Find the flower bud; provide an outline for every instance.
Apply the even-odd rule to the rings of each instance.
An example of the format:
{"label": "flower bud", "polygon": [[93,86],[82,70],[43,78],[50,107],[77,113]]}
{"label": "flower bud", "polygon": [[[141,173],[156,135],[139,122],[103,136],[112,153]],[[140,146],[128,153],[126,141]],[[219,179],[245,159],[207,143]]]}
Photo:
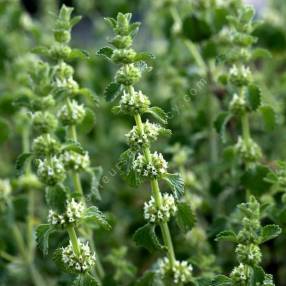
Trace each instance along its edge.
{"label": "flower bud", "polygon": [[251,275],[251,271],[250,267],[241,263],[240,262],[239,266],[235,267],[231,273],[230,276],[231,280],[232,278],[233,284],[233,285],[242,286],[246,285],[247,281],[249,281],[250,275]]}
{"label": "flower bud", "polygon": [[251,72],[249,68],[244,66],[244,65],[238,67],[235,65],[234,64],[230,71],[230,75],[229,79],[231,83],[239,87],[246,86],[250,83],[251,79]]}
{"label": "flower bud", "polygon": [[133,164],[133,168],[134,170],[139,176],[149,178],[159,178],[163,176],[163,175],[167,173],[167,168],[168,164],[164,159],[161,153],[155,152],[151,155],[151,162],[147,161],[145,157],[145,156],[139,153],[137,157],[134,161]]}
{"label": "flower bud", "polygon": [[245,98],[243,96],[239,96],[236,94],[234,94],[229,106],[229,110],[235,115],[237,116],[241,116],[246,110],[246,106],[247,106]]}
{"label": "flower bud", "polygon": [[42,186],[41,182],[40,182],[38,177],[36,175],[32,174],[23,174],[23,175],[19,177],[15,183],[16,187],[23,190],[27,191],[33,189],[31,190],[36,190],[41,188]]}
{"label": "flower bud", "polygon": [[1,211],[5,210],[5,209],[7,205],[7,201],[12,191],[12,188],[9,180],[7,179],[0,179],[0,209]]}
{"label": "flower bud", "polygon": [[112,39],[111,44],[118,49],[125,49],[131,46],[132,44],[132,37],[128,35],[126,36],[117,35]]}
{"label": "flower bud", "polygon": [[177,208],[174,197],[172,195],[168,194],[165,193],[162,197],[162,206],[158,207],[153,196],[150,197],[152,198],[148,201],[150,202],[145,202],[144,207],[144,218],[151,223],[155,223],[158,224],[163,222],[167,222],[169,221],[171,217],[175,215],[177,211]]}
{"label": "flower bud", "polygon": [[132,49],[115,49],[113,52],[111,59],[114,63],[126,64],[130,64],[130,63],[134,62],[135,56],[136,56],[136,52]]}
{"label": "flower bud", "polygon": [[79,104],[77,101],[73,100],[68,104],[66,104],[59,110],[58,115],[59,119],[62,123],[62,124],[66,126],[77,125],[81,123],[85,116],[86,112],[84,106]]}
{"label": "flower bud", "polygon": [[46,159],[42,160],[38,160],[37,174],[41,181],[45,184],[49,186],[53,186],[63,181],[64,180],[66,175],[64,166],[61,160],[55,156],[50,159],[50,160]]}
{"label": "flower bud", "polygon": [[48,221],[50,224],[55,225],[64,225],[73,223],[74,225],[79,220],[82,218],[85,207],[83,203],[81,202],[76,202],[73,197],[72,200],[67,202],[66,211],[65,213],[61,214],[59,214],[53,210],[49,210]]}
{"label": "flower bud", "polygon": [[120,84],[127,86],[133,85],[137,82],[138,82],[141,77],[141,73],[139,69],[132,64],[129,64],[131,65],[121,67],[116,73],[115,77],[115,81]]}
{"label": "flower bud", "polygon": [[38,98],[34,98],[32,103],[34,111],[35,110],[41,110],[43,111],[55,106],[55,100],[52,95],[49,95],[44,97]]}
{"label": "flower bud", "polygon": [[71,241],[68,246],[61,249],[62,253],[62,262],[69,268],[79,273],[83,273],[89,270],[95,265],[96,259],[95,254],[92,253],[89,246],[87,242],[85,244],[79,240],[78,239],[78,243],[80,251],[80,255],[78,256],[74,253]]}
{"label": "flower bud", "polygon": [[132,129],[126,136],[128,140],[128,144],[132,149],[136,150],[141,149],[145,146],[149,146],[150,142],[153,141],[157,140],[158,137],[162,128],[161,126],[157,124],[151,123],[147,120],[143,125],[143,134],[141,134],[140,129],[136,126],[135,125]]}
{"label": "flower bud", "polygon": [[85,154],[80,154],[74,151],[73,151],[69,150],[71,151],[66,151],[62,154],[61,158],[65,168],[67,169],[65,170],[70,170],[76,172],[78,172],[86,170],[90,165],[90,161],[89,157],[88,152],[83,153]]}
{"label": "flower bud", "polygon": [[192,273],[193,269],[192,265],[187,262],[188,261],[181,261],[181,262],[176,260],[174,266],[172,267],[170,262],[168,258],[166,257],[163,259],[159,260],[158,266],[158,270],[159,274],[163,279],[166,278],[172,279],[174,284],[177,285],[181,285],[192,281]]}
{"label": "flower bud", "polygon": [[55,66],[54,71],[54,78],[56,79],[63,80],[72,77],[74,73],[74,71],[73,67],[69,65],[64,62],[62,62]]}
{"label": "flower bud", "polygon": [[146,112],[151,104],[149,98],[140,91],[136,92],[135,90],[132,94],[124,92],[124,93],[120,100],[120,109],[122,113],[133,115],[138,114],[142,114]]}
{"label": "flower bud", "polygon": [[238,244],[235,251],[236,251],[237,258],[239,262],[245,264],[253,266],[260,264],[262,257],[261,251],[259,247],[255,244],[249,244],[245,245],[241,244]]}
{"label": "flower bud", "polygon": [[54,33],[54,37],[56,41],[62,44],[66,44],[70,42],[71,38],[71,34],[70,31],[66,30],[55,30]]}
{"label": "flower bud", "polygon": [[251,139],[250,139],[247,141],[243,140],[240,136],[236,145],[235,144],[235,149],[244,162],[249,163],[254,163],[258,161],[262,157],[262,153],[260,148],[258,144]]}
{"label": "flower bud", "polygon": [[60,145],[58,141],[56,139],[52,138],[50,134],[44,134],[34,139],[32,147],[33,153],[34,153],[36,157],[46,157],[54,155],[58,153],[60,149]]}
{"label": "flower bud", "polygon": [[49,133],[53,132],[57,127],[58,122],[55,116],[49,112],[45,111],[38,111],[33,114],[33,118],[32,125],[33,123],[33,128],[35,131],[36,132],[40,134]]}
{"label": "flower bud", "polygon": [[68,46],[63,45],[61,44],[57,44],[59,45],[54,45],[51,49],[50,53],[51,57],[55,59],[55,60],[64,59],[68,58],[70,56],[72,49]]}

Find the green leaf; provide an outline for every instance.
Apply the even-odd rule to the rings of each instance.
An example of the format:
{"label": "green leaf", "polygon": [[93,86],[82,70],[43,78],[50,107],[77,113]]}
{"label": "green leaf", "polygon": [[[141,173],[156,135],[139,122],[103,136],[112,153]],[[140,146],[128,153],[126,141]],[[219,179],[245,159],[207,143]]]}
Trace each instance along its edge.
{"label": "green leaf", "polygon": [[256,111],[261,104],[261,89],[255,85],[250,85],[249,87],[248,85],[247,96],[247,101],[252,111]]}
{"label": "green leaf", "polygon": [[39,55],[47,57],[50,55],[50,51],[48,47],[40,46],[38,47],[36,47],[32,49],[32,52]]}
{"label": "green leaf", "polygon": [[70,21],[70,28],[74,27],[74,26],[80,22],[82,18],[82,16],[77,16],[73,17]]}
{"label": "green leaf", "polygon": [[104,47],[100,49],[97,53],[97,55],[102,56],[103,56],[109,60],[111,59],[113,53],[113,49],[109,47]]}
{"label": "green leaf", "polygon": [[253,50],[252,55],[252,59],[254,60],[258,59],[263,58],[269,59],[272,58],[272,54],[266,49],[262,48],[257,48]]}
{"label": "green leaf", "polygon": [[263,285],[264,283],[263,284],[265,277],[265,273],[262,267],[260,266],[257,266],[253,267],[253,269],[251,277],[251,285]]}
{"label": "green leaf", "polygon": [[129,32],[131,36],[135,36],[138,31],[141,24],[140,22],[135,22],[129,25]]}
{"label": "green leaf", "polygon": [[168,123],[167,122],[168,116],[165,112],[164,110],[163,110],[159,107],[150,107],[147,112],[148,113],[150,114],[159,121],[164,124]]}
{"label": "green leaf", "polygon": [[77,142],[72,140],[68,140],[65,144],[62,145],[61,150],[62,154],[65,151],[73,151],[80,154],[84,154],[85,152],[85,151],[81,144],[79,143],[81,142]]}
{"label": "green leaf", "polygon": [[167,173],[169,174],[164,175],[163,179],[166,181],[171,188],[173,192],[176,199],[178,199],[182,197],[184,193],[184,183],[183,179],[180,174],[176,173],[177,174],[171,174]]}
{"label": "green leaf", "polygon": [[93,206],[90,207],[85,210],[85,211],[82,219],[84,223],[86,223],[91,226],[99,226],[108,231],[112,230],[111,229],[111,227],[107,220],[107,219],[104,213],[101,212],[97,207]]}
{"label": "green leaf", "polygon": [[264,105],[260,107],[259,110],[262,116],[264,123],[265,129],[268,131],[272,131],[276,126],[276,115],[274,110],[271,106],[265,105]]}
{"label": "green leaf", "polygon": [[141,177],[139,177],[133,168],[133,162],[135,158],[135,153],[130,149],[128,149],[120,155],[119,163],[118,164],[120,175],[127,181],[129,185],[135,187],[139,185],[142,181]]}
{"label": "green leaf", "polygon": [[136,230],[136,232],[134,234],[133,238],[137,245],[137,246],[141,246],[147,249],[151,253],[156,251],[157,250],[161,250],[162,248],[162,246],[159,241],[155,232],[155,227],[157,227],[153,224],[148,224],[150,223],[146,224],[142,227]]}
{"label": "green leaf", "polygon": [[86,111],[85,116],[81,123],[78,126],[79,132],[86,135],[87,134],[91,132],[91,131],[94,127],[96,119],[95,116],[95,112],[90,109],[91,108],[86,108]]}
{"label": "green leaf", "polygon": [[105,16],[104,21],[109,24],[111,28],[115,28],[117,23],[115,19],[110,17],[106,17]]}
{"label": "green leaf", "polygon": [[54,262],[57,266],[58,269],[62,271],[71,274],[80,274],[75,269],[68,267],[68,264],[64,262],[63,263],[62,256],[62,251],[60,248],[56,250],[53,255],[53,260]]}
{"label": "green leaf", "polygon": [[44,256],[48,254],[49,242],[49,238],[50,234],[54,232],[55,230],[51,225],[47,224],[40,224],[36,229],[36,240],[39,247],[43,252]]}
{"label": "green leaf", "polygon": [[101,196],[99,190],[100,182],[103,172],[103,171],[102,167],[98,166],[100,167],[93,167],[90,172],[91,178],[91,192],[95,197],[97,200],[101,200]]}
{"label": "green leaf", "polygon": [[183,232],[187,232],[191,230],[194,227],[196,220],[195,216],[189,204],[185,202],[180,202],[177,204],[178,212],[177,210],[176,220],[178,225]]}
{"label": "green leaf", "polygon": [[88,59],[90,57],[88,52],[84,50],[80,49],[72,49],[71,53],[70,53],[68,58],[71,60],[75,59],[79,59],[81,60]]}
{"label": "green leaf", "polygon": [[220,275],[216,276],[213,280],[211,284],[211,286],[231,286],[233,285],[232,280],[228,277],[223,275]]}
{"label": "green leaf", "polygon": [[10,135],[10,131],[11,129],[8,123],[5,119],[1,118],[0,119],[0,144],[2,144],[8,139]]}
{"label": "green leaf", "polygon": [[146,271],[142,277],[136,282],[134,286],[163,286],[165,285],[161,278],[158,274],[158,273],[151,271]]}
{"label": "green leaf", "polygon": [[139,61],[134,64],[136,68],[138,68],[141,73],[149,72],[153,69],[152,68],[151,66],[147,66],[149,65],[144,61]]}
{"label": "green leaf", "polygon": [[251,193],[257,196],[261,196],[263,194],[267,194],[270,189],[271,184],[265,180],[269,172],[269,168],[267,166],[260,164],[258,164],[252,168],[249,169],[244,172],[240,180],[242,184],[246,189],[250,190]]}
{"label": "green leaf", "polygon": [[100,284],[98,280],[94,277],[92,276],[88,273],[84,274],[81,274],[76,278],[72,284],[72,286],[99,286]]}
{"label": "green leaf", "polygon": [[66,189],[63,185],[59,184],[58,185],[51,187],[47,188],[46,190],[45,197],[47,204],[49,207],[49,208],[59,212],[59,213],[63,213],[65,210],[66,202],[68,198]]}
{"label": "green leaf", "polygon": [[115,100],[120,94],[120,84],[115,82],[113,82],[109,84],[104,91],[104,95],[107,101],[110,102]]}
{"label": "green leaf", "polygon": [[227,124],[230,120],[232,117],[231,113],[227,112],[221,112],[217,117],[214,123],[214,126],[217,131],[220,135],[222,139],[223,143],[227,142],[226,141],[226,128]]}
{"label": "green leaf", "polygon": [[32,155],[32,153],[28,152],[27,153],[23,153],[18,156],[16,160],[15,166],[17,173],[17,174],[21,174],[23,171],[25,166],[28,161],[28,159],[30,159]]}
{"label": "green leaf", "polygon": [[195,14],[192,14],[183,19],[183,25],[182,27],[183,35],[190,40],[196,43],[210,38],[212,34],[211,28],[209,24],[201,17]]}
{"label": "green leaf", "polygon": [[227,231],[223,231],[219,233],[218,233],[215,240],[218,241],[224,241],[237,242],[237,238],[236,234],[233,231],[229,230],[225,230]]}
{"label": "green leaf", "polygon": [[135,62],[143,61],[144,62],[148,63],[152,62],[155,58],[154,55],[150,54],[152,53],[146,52],[139,52],[141,53],[137,53],[134,60],[135,60]]}
{"label": "green leaf", "polygon": [[278,225],[274,225],[268,225],[263,227],[261,231],[260,239],[260,243],[263,243],[272,239],[273,239],[281,234],[282,230],[281,229]]}

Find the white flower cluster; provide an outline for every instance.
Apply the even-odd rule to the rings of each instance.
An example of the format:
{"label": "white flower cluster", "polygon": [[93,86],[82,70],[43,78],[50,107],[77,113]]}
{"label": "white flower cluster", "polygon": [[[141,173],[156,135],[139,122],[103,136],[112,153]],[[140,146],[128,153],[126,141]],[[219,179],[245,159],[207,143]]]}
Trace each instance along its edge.
{"label": "white flower cluster", "polygon": [[159,273],[163,278],[168,276],[172,278],[175,285],[176,284],[183,284],[191,281],[193,268],[191,264],[190,263],[189,265],[187,261],[175,261],[175,264],[172,268],[170,262],[168,258],[164,257],[166,258],[160,260],[158,265],[159,267]]}
{"label": "white flower cluster", "polygon": [[241,263],[240,262],[239,266],[235,267],[232,272],[231,271],[230,277],[233,281],[235,283],[239,283],[236,285],[245,285],[246,281],[249,279],[250,275],[250,270],[248,266]]}
{"label": "white flower cluster", "polygon": [[139,153],[136,159],[134,160],[133,165],[133,169],[134,169],[136,173],[143,177],[150,177],[152,178],[159,177],[167,173],[167,170],[168,164],[163,157],[161,153],[156,152],[155,151],[151,156],[151,162],[148,162],[145,157],[145,156]]}
{"label": "white flower cluster", "polygon": [[257,265],[261,263],[262,256],[261,251],[258,245],[254,244],[246,244],[248,245],[242,244],[238,244],[235,251],[237,255],[238,261],[244,263],[251,265]]}
{"label": "white flower cluster", "polygon": [[0,199],[5,198],[10,194],[12,190],[10,182],[8,179],[0,179]]}
{"label": "white flower cluster", "polygon": [[79,86],[77,82],[71,77],[63,79],[56,79],[55,82],[55,86],[60,89],[64,89],[70,91],[70,92],[74,92],[78,90],[79,88]]}
{"label": "white flower cluster", "polygon": [[84,272],[88,270],[95,265],[96,261],[96,259],[95,254],[92,253],[89,246],[87,242],[85,244],[79,240],[78,239],[78,243],[80,248],[80,255],[78,256],[74,253],[73,248],[71,242],[70,243],[67,247],[63,247],[62,250],[62,261],[70,268],[77,272]]}
{"label": "white flower cluster", "polygon": [[120,108],[123,113],[132,114],[141,114],[147,111],[151,103],[150,102],[149,98],[140,91],[134,91],[132,94],[124,92],[123,95],[120,100]]}
{"label": "white flower cluster", "polygon": [[54,155],[59,150],[60,146],[59,142],[55,139],[49,134],[44,134],[34,139],[32,148],[35,155],[41,157],[39,156],[43,156]]}
{"label": "white flower cluster", "polygon": [[41,181],[45,184],[51,186],[56,184],[64,180],[65,176],[65,169],[63,163],[61,159],[55,156],[54,156],[50,159],[38,160],[38,165],[37,174]]}
{"label": "white flower cluster", "polygon": [[90,159],[88,153],[89,152],[86,152],[83,154],[78,153],[70,150],[71,151],[66,151],[62,154],[61,158],[64,165],[67,170],[71,170],[77,172],[84,170],[86,170],[90,165]]}
{"label": "white flower cluster", "polygon": [[160,125],[158,124],[151,123],[147,120],[143,125],[143,134],[142,134],[137,126],[134,126],[132,129],[126,136],[127,137],[129,146],[134,148],[137,149],[145,145],[148,145],[150,140],[157,140],[158,137],[161,130],[162,129]]}
{"label": "white flower cluster", "polygon": [[48,221],[50,224],[54,225],[61,224],[61,225],[65,224],[74,223],[79,219],[81,218],[85,209],[85,205],[81,202],[77,202],[73,199],[67,203],[66,212],[63,214],[59,214],[52,210],[49,210]]}
{"label": "white flower cluster", "polygon": [[238,86],[244,86],[248,84],[250,82],[251,78],[251,69],[250,71],[249,67],[244,67],[246,66],[242,65],[238,67],[235,65],[234,64],[230,70],[230,81],[234,84]]}
{"label": "white flower cluster", "polygon": [[234,94],[229,106],[230,111],[235,115],[241,115],[244,111],[245,113],[246,107],[246,101],[244,97],[242,96],[237,95],[239,94]]}
{"label": "white flower cluster", "polygon": [[254,162],[258,160],[262,157],[262,153],[260,148],[258,144],[256,142],[251,139],[248,141],[247,142],[240,137],[239,137],[235,147],[236,152],[240,155],[243,160],[244,161],[249,163]]}
{"label": "white flower cluster", "polygon": [[70,104],[63,105],[61,109],[60,110],[59,109],[58,116],[61,122],[65,125],[75,125],[81,123],[81,122],[84,118],[86,113],[86,111],[83,105],[79,104],[76,100],[72,100],[70,103]]}
{"label": "white flower cluster", "polygon": [[162,204],[159,208],[156,204],[154,197],[152,196],[149,202],[145,202],[144,207],[144,218],[150,222],[153,223],[167,222],[170,218],[176,214],[177,210],[176,202],[175,201],[174,197],[170,194],[165,193],[162,198]]}

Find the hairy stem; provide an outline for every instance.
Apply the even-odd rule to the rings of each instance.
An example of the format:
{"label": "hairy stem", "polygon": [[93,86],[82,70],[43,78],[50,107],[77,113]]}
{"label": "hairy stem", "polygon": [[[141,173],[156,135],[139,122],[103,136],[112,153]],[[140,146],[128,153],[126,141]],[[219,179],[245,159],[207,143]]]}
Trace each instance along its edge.
{"label": "hairy stem", "polygon": [[72,227],[67,227],[67,229],[71,243],[72,243],[73,250],[76,256],[80,256],[80,247],[79,247],[77,235],[75,229]]}
{"label": "hairy stem", "polygon": [[247,142],[249,142],[251,139],[249,124],[249,120],[248,115],[246,112],[241,116],[242,133],[243,139]]}
{"label": "hairy stem", "polygon": [[[100,260],[97,254],[97,251],[94,243],[92,230],[88,229],[86,229],[89,242],[90,242],[91,249],[92,249],[96,257],[96,267],[95,265],[97,275],[101,280],[105,275],[104,270]],[[78,173],[73,172],[71,176],[73,183],[76,194],[77,193],[81,194],[84,204],[86,204],[83,194],[83,191],[80,176]],[[71,127],[70,125],[68,132],[69,132],[69,136],[72,140],[76,142],[78,141],[77,134],[76,126],[72,125]],[[68,101],[68,105],[69,103],[71,101]]]}
{"label": "hairy stem", "polygon": [[[174,249],[170,233],[169,228],[167,223],[160,223],[160,227],[162,234],[164,244],[167,248],[167,252],[171,267],[173,267],[176,261]],[[152,179],[150,183],[151,185],[152,194],[155,200],[157,206],[159,209],[162,205],[162,197],[157,179]],[[142,120],[140,114],[136,114],[134,117],[135,121],[140,133],[142,134],[144,133]],[[144,153],[145,159],[150,162],[151,160],[151,153],[149,148],[145,147],[143,151]],[[133,87],[129,87],[128,91],[133,94],[134,90]]]}

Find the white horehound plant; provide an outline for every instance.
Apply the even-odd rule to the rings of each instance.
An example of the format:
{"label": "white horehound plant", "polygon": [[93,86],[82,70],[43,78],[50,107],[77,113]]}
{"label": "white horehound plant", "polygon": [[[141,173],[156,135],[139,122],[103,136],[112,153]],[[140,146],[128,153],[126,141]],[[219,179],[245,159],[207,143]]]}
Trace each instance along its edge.
{"label": "white horehound plant", "polygon": [[233,8],[233,14],[228,16],[229,26],[229,45],[226,50],[225,60],[227,64],[232,64],[228,74],[221,75],[220,80],[223,84],[228,85],[229,91],[233,95],[229,105],[229,110],[220,114],[217,119],[215,124],[218,130],[222,133],[224,139],[224,129],[229,120],[234,117],[240,119],[242,134],[238,137],[237,142],[234,146],[234,152],[238,155],[242,162],[248,167],[253,167],[260,161],[263,155],[260,146],[252,139],[250,128],[250,115],[258,111],[262,116],[266,125],[275,121],[275,113],[272,107],[263,103],[261,98],[262,94],[254,74],[251,70],[250,65],[252,61],[262,57],[271,57],[270,53],[266,50],[261,48],[253,48],[257,39],[252,34],[258,24],[254,22],[255,11],[253,7],[245,4],[240,0],[236,0],[232,2]]}
{"label": "white horehound plant", "polygon": [[[113,108],[114,113],[121,113],[133,117],[135,125],[126,136],[129,149],[122,154],[120,159],[121,173],[131,185],[136,186],[146,180],[150,181],[152,198],[144,204],[144,214],[147,224],[137,230],[133,237],[137,244],[146,248],[151,252],[157,249],[165,249],[167,256],[159,261],[155,271],[147,275],[145,279],[160,279],[167,283],[181,285],[188,283],[192,280],[192,266],[186,261],[179,262],[176,258],[168,223],[175,216],[179,225],[182,229],[192,227],[193,223],[192,212],[188,204],[178,201],[184,192],[184,183],[180,175],[168,173],[168,164],[161,153],[151,151],[152,142],[158,139],[159,135],[168,135],[172,132],[156,123],[151,123],[148,119],[142,120],[143,115],[149,114],[162,123],[166,123],[167,116],[160,107],[151,107],[150,99],[140,90],[136,90],[134,86],[140,79],[144,71],[149,70],[147,63],[153,58],[147,53],[138,53],[132,48],[133,38],[139,28],[139,23],[130,23],[131,15],[119,13],[116,19],[110,18],[105,19],[113,29],[115,35],[110,42],[112,47],[104,47],[97,53],[120,65],[120,67],[115,76],[115,80],[106,88],[105,93],[107,100],[112,100],[121,95],[119,105]],[[159,184],[159,180],[165,180],[171,188],[172,193],[161,193]],[[160,229],[164,245],[162,246],[154,231],[158,225]]]}
{"label": "white horehound plant", "polygon": [[[73,77],[74,68],[65,62],[77,58],[83,58],[85,54],[81,51],[70,48],[69,44],[71,37],[71,29],[80,19],[80,17],[71,18],[72,8],[63,6],[55,23],[54,34],[54,42],[52,47],[36,47],[34,51],[46,57],[55,64],[51,65],[44,62],[39,62],[32,76],[32,84],[35,94],[39,97],[39,101],[48,103],[46,108],[32,113],[32,125],[34,132],[37,136],[33,141],[31,154],[22,154],[22,163],[29,157],[33,160],[39,179],[46,187],[46,199],[49,207],[48,224],[43,224],[37,227],[37,240],[44,253],[48,253],[50,233],[59,232],[68,232],[69,240],[68,245],[57,249],[54,254],[54,260],[62,271],[77,275],[74,285],[101,285],[101,280],[104,275],[99,259],[95,252],[93,237],[93,229],[99,227],[109,230],[110,226],[104,214],[95,206],[88,206],[82,186],[80,174],[86,173],[91,175],[91,192],[88,198],[99,197],[98,189],[100,172],[100,167],[93,168],[90,164],[90,160],[88,152],[84,150],[77,138],[77,126],[82,123],[91,112],[87,107],[80,103],[81,99],[87,95],[90,99],[91,94],[85,89],[80,87]],[[60,141],[56,131],[60,128],[66,132]]]}
{"label": "white horehound plant", "polygon": [[237,244],[235,251],[238,263],[238,266],[234,267],[229,276],[219,275],[213,280],[212,285],[221,286],[221,285],[230,286],[246,286],[248,285],[253,286],[257,285],[274,286],[273,278],[271,274],[266,274],[261,266],[262,258],[262,253],[260,247],[260,245],[278,236],[281,232],[281,228],[277,225],[273,224],[264,226],[261,225],[261,219],[263,216],[263,210],[255,198],[256,197],[251,196],[247,203],[243,203],[238,206],[239,211],[236,215],[236,224],[240,225],[240,230],[236,232],[232,230],[227,230],[220,233],[216,236],[218,241],[229,241]]}

